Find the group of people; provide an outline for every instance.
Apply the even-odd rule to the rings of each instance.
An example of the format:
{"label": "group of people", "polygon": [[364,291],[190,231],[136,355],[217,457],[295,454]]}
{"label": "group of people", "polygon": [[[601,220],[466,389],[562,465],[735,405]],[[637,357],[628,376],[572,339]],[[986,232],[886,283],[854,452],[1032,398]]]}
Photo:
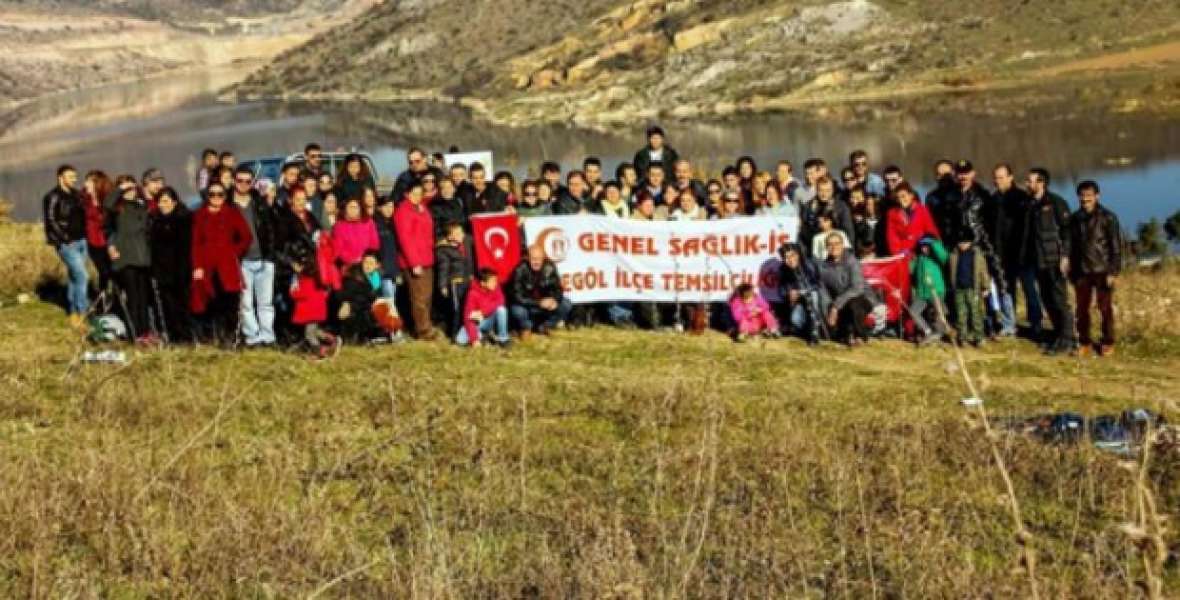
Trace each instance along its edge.
{"label": "group of people", "polygon": [[[1017,334],[1016,287],[1023,291],[1030,333],[1049,353],[1114,352],[1112,294],[1121,265],[1122,239],[1117,218],[1100,204],[1100,186],[1089,180],[1077,186],[1078,210],[1049,190],[1050,174],[1042,168],[1030,169],[1022,188],[1011,165],[999,164],[992,170],[994,189],[983,187],[970,160],[940,161],[934,166],[936,185],[923,198],[896,165],[875,173],[866,152],[854,151],[835,177],[823,159],[806,160],[801,179],[785,159],[766,172],[747,156],[706,182],[668,143],[663,129],[651,127],[644,146],[608,180],[601,160],[591,157],[567,173],[555,162],[542,163],[538,177],[518,184],[508,171],[490,175],[480,163],[446,165],[441,155],[412,148],[390,194],[381,195],[364,156],[348,154],[337,175],[325,168],[322,147],[309,143],[300,159],[283,165],[279,181],[256,180],[254,170],[237,165],[233,153],[205,150],[195,182],[201,201],[190,210],[158,169],[112,178],[96,169],[81,179],[71,165],[58,168],[56,185],[43,198],[45,235],[68,269],[67,302],[71,323],[82,328],[93,313],[118,313],[133,340],[145,344],[217,341],[254,347],[301,343],[317,357],[329,357],[343,342],[401,341],[404,328],[420,340],[434,340],[440,331],[461,345],[511,345],[513,329],[520,339],[602,319],[617,326],[682,327],[685,320],[703,321],[702,311],[650,304],[573,305],[563,291],[558,268],[534,246],[506,280],[476,262],[469,235],[474,214],[510,212],[523,221],[533,216],[594,214],[614,218],[674,222],[768,215],[797,217],[801,224],[798,239],[780,248],[782,303],[769,304],[752,285],[741,285],[726,306],[714,307],[711,321],[741,341],[755,335],[798,335],[812,343],[828,337],[856,345],[869,341],[871,315],[882,300],[864,280],[860,260],[904,256],[914,279],[907,313],[915,343],[951,339],[972,344]],[[1096,298],[1102,317],[1102,335],[1096,347],[1090,333],[1090,305]],[[98,274],[98,305],[91,309],[87,261]],[[1075,318],[1066,286],[1074,284],[1079,307]],[[1042,327],[1043,311],[1051,318],[1051,336]]]}

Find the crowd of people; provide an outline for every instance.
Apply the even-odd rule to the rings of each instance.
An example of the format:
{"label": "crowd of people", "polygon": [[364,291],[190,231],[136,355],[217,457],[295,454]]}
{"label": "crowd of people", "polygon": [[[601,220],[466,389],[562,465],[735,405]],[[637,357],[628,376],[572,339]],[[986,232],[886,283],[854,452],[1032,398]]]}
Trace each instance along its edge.
{"label": "crowd of people", "polygon": [[[601,159],[586,157],[581,169],[566,172],[555,162],[540,164],[539,177],[518,183],[510,172],[488,174],[483,164],[445,164],[442,156],[413,148],[390,194],[382,196],[363,156],[351,153],[336,176],[325,168],[322,147],[309,143],[300,159],[283,165],[279,181],[259,180],[229,152],[205,151],[194,184],[200,193],[200,204],[190,209],[157,168],[138,177],[89,171],[81,180],[74,166],[60,166],[56,184],[43,198],[45,235],[68,270],[67,305],[71,324],[87,328],[94,315],[116,314],[133,340],[144,345],[204,342],[248,347],[304,346],[318,359],[332,355],[343,343],[398,342],[408,333],[427,342],[442,333],[460,345],[506,345],[567,326],[587,326],[599,321],[622,327],[684,330],[684,321],[710,322],[742,341],[752,336],[798,335],[813,344],[827,338],[857,345],[869,341],[872,310],[882,300],[864,278],[860,260],[905,256],[913,280],[905,333],[918,345],[949,341],[972,344],[1017,335],[1016,290],[1022,291],[1030,335],[1049,353],[1114,353],[1112,295],[1122,262],[1121,230],[1116,216],[1101,205],[1099,184],[1088,180],[1077,186],[1078,210],[1050,190],[1050,172],[1032,167],[1020,186],[1013,166],[999,163],[991,170],[993,189],[983,187],[970,160],[940,160],[933,166],[936,185],[922,197],[896,165],[876,173],[867,153],[858,149],[836,170],[817,157],[805,161],[801,178],[787,159],[763,171],[752,157],[742,157],[707,182],[668,143],[662,128],[650,127],[646,144],[607,178]],[[557,269],[540,248],[530,247],[507,281],[475,261],[469,234],[473,215],[509,212],[522,221],[538,215],[602,215],[613,218],[677,222],[773,215],[799,218],[799,238],[779,249],[781,303],[768,303],[753,285],[741,285],[728,303],[694,311],[656,304],[572,305]],[[1090,310],[1096,299],[1103,321],[1097,345],[1091,337]],[[98,275],[96,294],[89,288],[88,261]],[[1071,283],[1077,292],[1076,320],[1067,288]],[[1052,330],[1042,327],[1045,312]]]}

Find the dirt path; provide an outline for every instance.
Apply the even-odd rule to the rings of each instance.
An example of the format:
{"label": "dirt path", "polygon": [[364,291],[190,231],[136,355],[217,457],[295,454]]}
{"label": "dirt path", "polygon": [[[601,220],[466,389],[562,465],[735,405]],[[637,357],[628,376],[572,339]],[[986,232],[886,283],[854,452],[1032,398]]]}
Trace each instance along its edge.
{"label": "dirt path", "polygon": [[1037,74],[1041,76],[1051,77],[1081,71],[1114,70],[1165,63],[1180,62],[1180,40],[1152,46],[1073,61],[1040,70]]}

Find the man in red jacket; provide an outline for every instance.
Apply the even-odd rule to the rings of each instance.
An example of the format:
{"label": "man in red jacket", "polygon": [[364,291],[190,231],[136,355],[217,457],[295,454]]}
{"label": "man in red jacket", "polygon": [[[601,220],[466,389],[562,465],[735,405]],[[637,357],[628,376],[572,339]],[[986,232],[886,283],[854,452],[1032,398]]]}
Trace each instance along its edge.
{"label": "man in red jacket", "polygon": [[403,274],[408,273],[408,284],[411,306],[411,316],[417,340],[432,341],[436,336],[432,326],[431,315],[434,286],[434,227],[432,215],[423,204],[423,188],[420,182],[413,182],[406,193],[406,201],[397,206],[394,216],[396,235],[399,247],[398,262]]}
{"label": "man in red jacket", "polygon": [[456,336],[456,343],[462,346],[469,345],[473,347],[479,346],[484,335],[494,334],[494,342],[504,349],[511,345],[508,329],[508,313],[502,291],[499,286],[497,273],[493,270],[485,268],[480,270],[477,276],[477,284],[468,291],[463,310],[463,324]]}
{"label": "man in red jacket", "polygon": [[902,182],[893,193],[898,204],[888,211],[886,225],[886,239],[890,255],[902,255],[911,256],[915,253],[920,240],[929,235],[938,239],[939,235],[929,212],[926,207],[917,201],[918,195],[908,183]]}

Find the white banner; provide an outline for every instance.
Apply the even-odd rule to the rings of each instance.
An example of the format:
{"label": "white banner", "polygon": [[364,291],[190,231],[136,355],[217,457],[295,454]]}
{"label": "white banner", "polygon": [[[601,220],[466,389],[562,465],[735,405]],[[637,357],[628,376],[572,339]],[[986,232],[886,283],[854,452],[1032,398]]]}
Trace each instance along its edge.
{"label": "white banner", "polygon": [[665,302],[712,302],[728,300],[737,286],[743,283],[757,284],[768,301],[778,300],[777,282],[780,263],[776,252],[782,244],[798,239],[799,222],[798,218],[768,217],[738,218],[714,221],[671,222],[653,222],[597,216],[578,215],[555,217],[531,217],[525,220],[526,240],[530,246],[538,245],[558,267],[566,292],[574,303],[614,301]]}

